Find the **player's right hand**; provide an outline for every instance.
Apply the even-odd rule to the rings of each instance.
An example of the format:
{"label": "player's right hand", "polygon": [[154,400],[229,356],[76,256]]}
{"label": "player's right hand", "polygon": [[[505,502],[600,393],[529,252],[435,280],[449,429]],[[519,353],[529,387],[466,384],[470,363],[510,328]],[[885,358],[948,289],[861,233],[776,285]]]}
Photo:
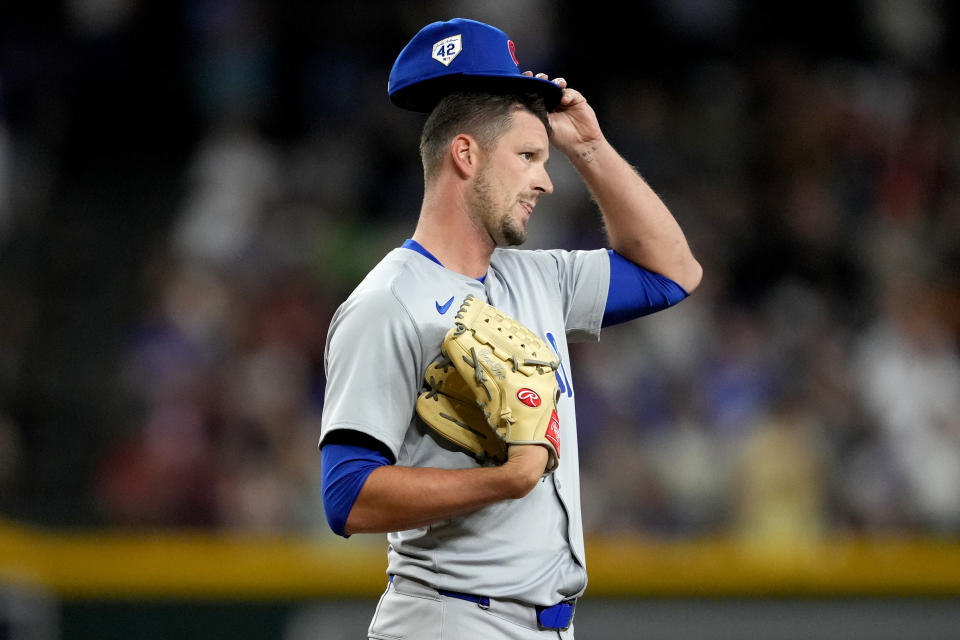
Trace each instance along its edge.
{"label": "player's right hand", "polygon": [[533,444],[531,445],[511,445],[508,450],[508,460],[501,467],[510,473],[512,479],[515,483],[512,498],[521,498],[531,491],[544,474],[549,460],[549,456],[546,446]]}
{"label": "player's right hand", "polygon": [[574,157],[604,138],[595,111],[580,92],[568,87],[566,79],[561,77],[550,79],[546,73],[538,73],[534,76],[533,71],[526,71],[523,75],[552,81],[564,91],[559,106],[548,115],[552,131],[550,141],[556,148],[569,157]]}

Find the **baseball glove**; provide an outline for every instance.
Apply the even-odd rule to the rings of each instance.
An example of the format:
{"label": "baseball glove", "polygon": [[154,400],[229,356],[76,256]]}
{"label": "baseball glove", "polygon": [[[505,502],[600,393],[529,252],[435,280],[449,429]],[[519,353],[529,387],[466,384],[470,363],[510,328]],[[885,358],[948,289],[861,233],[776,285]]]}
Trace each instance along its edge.
{"label": "baseball glove", "polygon": [[554,472],[559,462],[559,421],[556,410],[559,393],[555,372],[560,363],[551,349],[532,332],[516,320],[473,296],[467,295],[456,316],[456,325],[445,335],[442,350],[473,395],[487,423],[507,446],[514,444],[538,444],[546,447],[549,453],[546,473]]}
{"label": "baseball glove", "polygon": [[482,462],[490,461],[500,464],[506,461],[506,444],[489,424],[477,403],[473,392],[445,355],[441,354],[427,369],[424,377],[427,387],[418,397],[415,410],[426,425]]}

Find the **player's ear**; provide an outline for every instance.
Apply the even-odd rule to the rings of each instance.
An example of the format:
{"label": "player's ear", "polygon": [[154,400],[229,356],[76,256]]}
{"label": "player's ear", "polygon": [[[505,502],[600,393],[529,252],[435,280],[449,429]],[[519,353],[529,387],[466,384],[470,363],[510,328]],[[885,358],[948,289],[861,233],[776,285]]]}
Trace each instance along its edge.
{"label": "player's ear", "polygon": [[470,177],[476,173],[479,167],[481,159],[481,151],[477,140],[468,134],[458,134],[452,139],[449,149],[449,153],[454,167],[460,176],[464,178]]}

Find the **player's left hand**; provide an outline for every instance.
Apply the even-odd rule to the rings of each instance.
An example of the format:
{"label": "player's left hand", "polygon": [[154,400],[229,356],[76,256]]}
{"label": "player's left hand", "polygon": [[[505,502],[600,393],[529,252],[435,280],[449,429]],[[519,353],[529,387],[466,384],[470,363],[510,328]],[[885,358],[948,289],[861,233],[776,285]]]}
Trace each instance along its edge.
{"label": "player's left hand", "polygon": [[[551,141],[558,150],[568,156],[580,154],[583,148],[603,138],[596,114],[585,98],[578,90],[568,88],[566,79],[559,77],[551,80],[564,91],[559,106],[549,114],[549,120],[552,130]],[[549,80],[548,74],[538,73],[535,77]],[[524,75],[534,77],[533,71],[525,71]]]}

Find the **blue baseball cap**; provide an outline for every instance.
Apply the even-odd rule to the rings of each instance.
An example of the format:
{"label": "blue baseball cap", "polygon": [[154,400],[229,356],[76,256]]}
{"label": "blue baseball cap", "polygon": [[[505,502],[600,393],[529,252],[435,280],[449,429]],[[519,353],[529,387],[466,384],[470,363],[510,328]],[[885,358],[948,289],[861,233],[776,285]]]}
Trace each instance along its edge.
{"label": "blue baseball cap", "polygon": [[558,106],[563,94],[562,89],[549,80],[523,75],[519,69],[514,42],[502,30],[484,23],[468,19],[457,18],[443,22],[434,22],[422,28],[401,51],[392,68],[388,83],[388,93],[392,103],[401,108],[424,113],[431,111],[443,95],[461,88],[486,90],[496,93],[516,93],[535,92],[542,96],[549,112]]}

